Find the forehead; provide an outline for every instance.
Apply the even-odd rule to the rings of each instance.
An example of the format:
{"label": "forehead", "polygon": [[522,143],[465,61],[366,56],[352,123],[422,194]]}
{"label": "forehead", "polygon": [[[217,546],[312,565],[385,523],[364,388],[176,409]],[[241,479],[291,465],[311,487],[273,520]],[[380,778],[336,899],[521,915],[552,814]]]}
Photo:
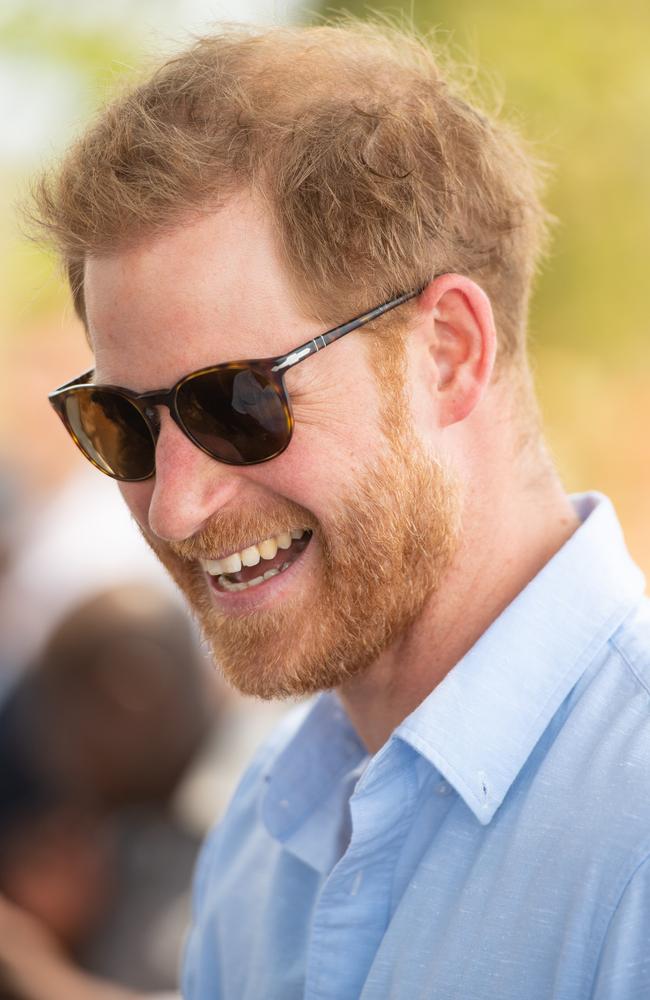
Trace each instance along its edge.
{"label": "forehead", "polygon": [[190,371],[216,362],[281,354],[320,330],[319,324],[301,314],[292,295],[291,285],[278,257],[272,219],[251,197],[242,195],[230,199],[223,207],[129,251],[88,259],[85,271],[84,288],[90,338],[95,355],[98,378],[142,388],[159,386]]}

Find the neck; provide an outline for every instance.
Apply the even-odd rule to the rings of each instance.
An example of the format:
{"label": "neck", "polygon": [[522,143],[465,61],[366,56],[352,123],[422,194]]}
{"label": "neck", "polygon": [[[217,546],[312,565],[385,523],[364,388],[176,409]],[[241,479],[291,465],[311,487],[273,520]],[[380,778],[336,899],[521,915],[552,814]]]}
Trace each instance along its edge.
{"label": "neck", "polygon": [[386,742],[394,728],[425,699],[506,607],[570,537],[579,525],[579,520],[555,475],[542,488],[538,485],[533,494],[528,490],[513,491],[507,497],[502,487],[487,498],[483,491],[476,491],[482,500],[465,499],[462,537],[454,559],[437,591],[431,598],[410,630],[380,656],[364,674],[347,682],[338,689],[338,695],[361,739],[370,753],[374,753]]}

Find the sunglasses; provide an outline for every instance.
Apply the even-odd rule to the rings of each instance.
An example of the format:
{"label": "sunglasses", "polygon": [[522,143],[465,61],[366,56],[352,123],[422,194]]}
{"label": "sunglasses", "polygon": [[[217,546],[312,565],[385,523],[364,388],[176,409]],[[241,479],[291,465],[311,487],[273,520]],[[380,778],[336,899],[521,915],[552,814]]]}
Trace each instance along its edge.
{"label": "sunglasses", "polygon": [[284,378],[286,372],[323,348],[418,295],[418,290],[400,295],[278,357],[229,362],[198,370],[183,377],[170,389],[136,393],[118,386],[92,384],[93,369],[53,391],[48,398],[75,443],[90,462],[103,473],[119,481],[130,482],[146,480],[154,474],[156,441],[161,426],[157,406],[166,405],[178,427],[199,449],[222,463],[238,466],[258,464],[280,455],[289,445],[295,422]]}

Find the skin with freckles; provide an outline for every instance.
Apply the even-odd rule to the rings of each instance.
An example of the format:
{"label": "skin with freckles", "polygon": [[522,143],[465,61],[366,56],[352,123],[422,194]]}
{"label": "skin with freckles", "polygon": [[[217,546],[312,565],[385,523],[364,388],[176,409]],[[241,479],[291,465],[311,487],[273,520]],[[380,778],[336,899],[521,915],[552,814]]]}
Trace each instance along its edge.
{"label": "skin with freckles", "polygon": [[[162,407],[155,478],[119,487],[145,536],[185,592],[227,678],[244,692],[271,699],[336,687],[367,748],[376,751],[393,729],[431,690],[576,527],[576,519],[551,468],[538,465],[534,479],[518,454],[520,437],[507,380],[491,381],[497,339],[489,302],[475,283],[459,275],[442,275],[420,294],[401,350],[397,339],[382,355],[357,331],[291,370],[286,377],[297,424],[288,450],[270,462],[242,468],[222,465],[192,446]],[[84,291],[98,380],[145,391],[169,386],[186,373],[217,362],[281,354],[332,325],[300,312],[277,251],[270,219],[252,197],[242,194],[216,211],[122,253],[87,260]],[[314,536],[289,571],[252,590],[218,595],[198,560],[216,558],[291,528],[309,528]]]}

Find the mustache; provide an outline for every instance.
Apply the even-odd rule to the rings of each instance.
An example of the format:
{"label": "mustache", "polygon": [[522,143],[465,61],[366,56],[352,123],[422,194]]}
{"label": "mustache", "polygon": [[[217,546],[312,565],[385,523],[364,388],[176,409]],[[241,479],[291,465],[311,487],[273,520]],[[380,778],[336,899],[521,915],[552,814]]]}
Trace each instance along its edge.
{"label": "mustache", "polygon": [[194,535],[182,540],[168,540],[165,544],[166,549],[183,561],[221,558],[230,553],[241,550],[264,539],[291,529],[308,529],[314,532],[318,531],[318,521],[307,509],[290,501],[285,501],[271,506],[250,506],[216,512]]}

